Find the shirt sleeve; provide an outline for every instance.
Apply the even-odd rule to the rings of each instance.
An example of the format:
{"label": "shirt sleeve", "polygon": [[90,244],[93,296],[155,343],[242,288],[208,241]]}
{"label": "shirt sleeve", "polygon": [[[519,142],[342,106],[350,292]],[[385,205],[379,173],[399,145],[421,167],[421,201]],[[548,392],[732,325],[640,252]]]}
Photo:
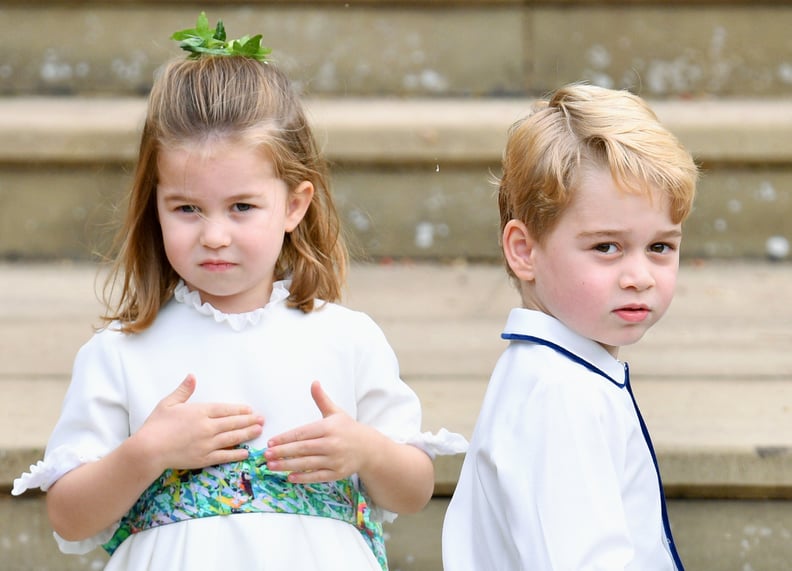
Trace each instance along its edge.
{"label": "shirt sleeve", "polygon": [[[12,494],[18,495],[29,489],[39,488],[45,492],[66,473],[86,463],[98,460],[114,449],[130,435],[129,419],[122,373],[118,361],[117,352],[113,350],[113,342],[121,333],[106,330],[97,334],[82,347],[75,358],[71,381],[63,402],[61,413],[48,442],[43,460],[30,467],[30,471],[16,478]],[[67,553],[85,553],[107,540],[114,530],[114,525],[93,538],[79,542],[68,542],[56,536],[60,549]]]}
{"label": "shirt sleeve", "polygon": [[359,353],[357,364],[358,420],[363,423],[374,427],[397,442],[413,445],[423,450],[433,458],[439,454],[456,454],[464,452],[467,448],[467,441],[461,435],[442,429],[435,433],[421,431],[422,414],[421,405],[417,395],[400,377],[398,359],[379,326],[367,316],[362,315],[364,332],[361,338],[364,342]]}
{"label": "shirt sleeve", "polygon": [[[356,366],[357,420],[375,428],[396,442],[415,446],[434,458],[436,454],[454,454],[464,452],[468,444],[465,437],[442,429],[435,434],[421,431],[422,414],[420,401],[415,392],[400,378],[398,361],[382,330],[367,316],[361,314],[363,321],[362,336]],[[372,505],[372,518],[378,521],[394,521],[396,514]]]}

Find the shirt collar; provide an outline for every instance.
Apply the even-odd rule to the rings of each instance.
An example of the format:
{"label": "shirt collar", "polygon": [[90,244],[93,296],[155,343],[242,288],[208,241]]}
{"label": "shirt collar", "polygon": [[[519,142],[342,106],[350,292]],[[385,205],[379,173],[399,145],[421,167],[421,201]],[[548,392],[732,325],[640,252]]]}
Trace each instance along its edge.
{"label": "shirt collar", "polygon": [[598,343],[574,332],[557,319],[540,311],[518,308],[514,308],[510,313],[502,335],[503,339],[518,339],[524,337],[533,338],[537,341],[542,341],[551,346],[560,348],[562,353],[569,353],[568,357],[581,361],[584,366],[592,367],[620,386],[624,386],[627,382],[625,365],[616,359],[603,347]]}
{"label": "shirt collar", "polygon": [[289,288],[292,280],[283,280],[274,282],[269,302],[265,306],[248,312],[238,313],[226,313],[217,309],[210,304],[201,301],[199,292],[190,290],[183,280],[179,280],[174,291],[174,300],[192,308],[201,314],[213,318],[216,323],[227,323],[234,331],[241,331],[249,327],[256,327],[271,308],[284,302],[289,296]]}

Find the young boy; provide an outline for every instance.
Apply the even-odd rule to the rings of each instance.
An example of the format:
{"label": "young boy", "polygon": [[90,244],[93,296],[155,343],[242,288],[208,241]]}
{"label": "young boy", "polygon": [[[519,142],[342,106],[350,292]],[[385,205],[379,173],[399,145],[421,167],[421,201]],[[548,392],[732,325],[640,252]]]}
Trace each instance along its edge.
{"label": "young boy", "polygon": [[617,360],[618,348],[638,341],[664,314],[672,299],[678,269],[682,222],[690,212],[698,171],[692,159],[640,98],[627,92],[576,84],[559,89],[510,130],[499,191],[503,251],[508,271],[520,290],[523,307],[511,311],[502,337],[511,341],[495,368],[443,528],[443,558],[445,570],[628,570],[645,571],[683,569],[671,536],[659,474],[649,436],[632,394],[627,366]]}

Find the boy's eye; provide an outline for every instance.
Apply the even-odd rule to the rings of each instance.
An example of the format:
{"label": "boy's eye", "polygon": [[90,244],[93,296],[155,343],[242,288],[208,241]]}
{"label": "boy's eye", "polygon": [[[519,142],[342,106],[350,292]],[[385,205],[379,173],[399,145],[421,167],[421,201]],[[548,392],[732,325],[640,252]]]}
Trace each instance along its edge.
{"label": "boy's eye", "polygon": [[603,243],[595,245],[594,249],[599,252],[607,254],[611,254],[616,253],[617,249],[616,245],[612,243]]}
{"label": "boy's eye", "polygon": [[253,206],[249,204],[245,203],[237,203],[233,206],[236,211],[243,212],[250,210]]}
{"label": "boy's eye", "polygon": [[655,243],[650,246],[649,250],[654,253],[666,253],[673,250],[673,246],[669,244],[665,243]]}

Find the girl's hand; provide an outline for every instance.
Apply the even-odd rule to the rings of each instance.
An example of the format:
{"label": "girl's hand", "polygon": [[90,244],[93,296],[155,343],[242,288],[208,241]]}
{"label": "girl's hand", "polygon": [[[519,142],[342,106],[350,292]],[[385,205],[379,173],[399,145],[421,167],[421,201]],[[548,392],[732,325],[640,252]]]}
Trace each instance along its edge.
{"label": "girl's hand", "polygon": [[262,417],[253,414],[251,408],[246,405],[226,403],[187,403],[195,390],[197,380],[189,374],[174,392],[162,399],[137,433],[132,437],[139,439],[150,453],[152,462],[157,463],[159,472],[169,469],[187,469],[202,468],[213,465],[244,460],[248,454],[247,450],[235,447],[260,435],[264,421]]}
{"label": "girl's hand", "polygon": [[321,387],[320,382],[316,381],[311,385],[311,396],[322,414],[323,419],[288,431],[270,439],[265,454],[269,470],[291,472],[288,477],[289,481],[295,483],[313,483],[339,480],[364,470],[365,463],[371,456],[371,451],[378,441],[385,437],[372,428],[355,421],[331,400]]}

